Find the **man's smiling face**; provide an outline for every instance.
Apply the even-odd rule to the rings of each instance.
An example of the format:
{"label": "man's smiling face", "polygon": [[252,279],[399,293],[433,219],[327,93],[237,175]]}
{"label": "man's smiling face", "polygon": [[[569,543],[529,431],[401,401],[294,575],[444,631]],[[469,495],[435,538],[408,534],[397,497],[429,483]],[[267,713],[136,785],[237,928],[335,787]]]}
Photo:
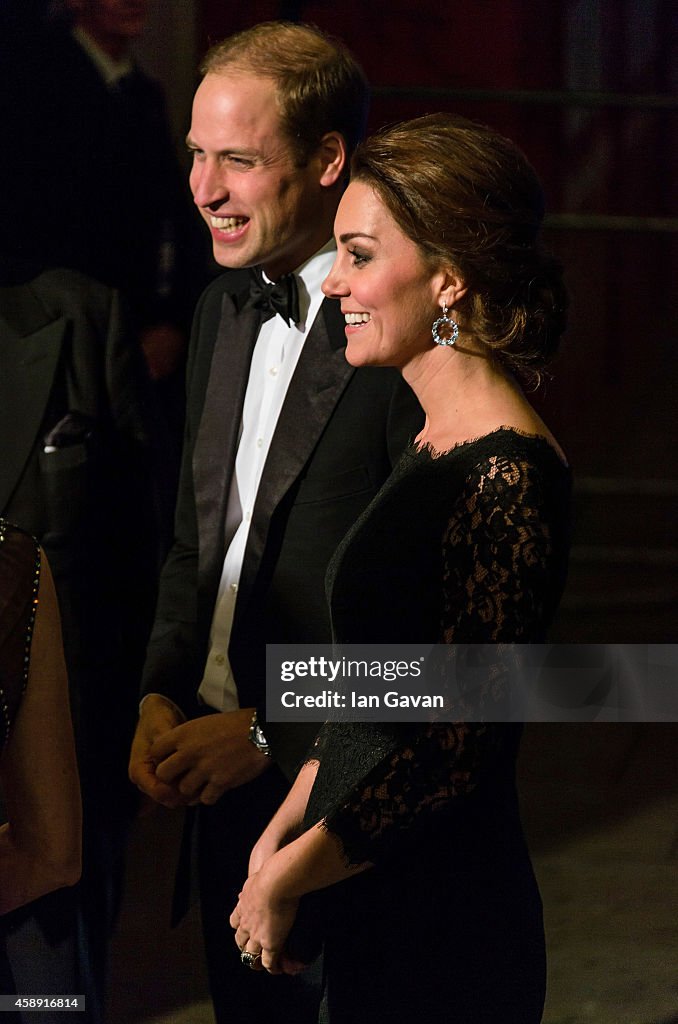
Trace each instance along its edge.
{"label": "man's smiling face", "polygon": [[223,267],[234,268],[261,264],[272,280],[296,268],[312,255],[327,239],[318,236],[322,191],[320,154],[312,155],[305,166],[299,166],[292,147],[281,126],[275,82],[236,70],[207,74],[196,92],[187,144],[193,155],[190,183],[195,202],[211,233],[215,260]]}

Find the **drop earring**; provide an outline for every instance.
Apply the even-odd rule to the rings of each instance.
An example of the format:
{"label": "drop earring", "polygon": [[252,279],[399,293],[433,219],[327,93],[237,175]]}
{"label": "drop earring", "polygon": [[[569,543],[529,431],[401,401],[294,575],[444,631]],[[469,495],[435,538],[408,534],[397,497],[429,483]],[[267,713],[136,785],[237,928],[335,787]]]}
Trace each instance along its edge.
{"label": "drop earring", "polygon": [[447,305],[443,302],[442,312],[442,316],[435,320],[431,328],[433,341],[436,345],[445,346],[453,346],[458,339],[459,331],[459,327],[456,321],[452,317],[447,315],[448,311]]}

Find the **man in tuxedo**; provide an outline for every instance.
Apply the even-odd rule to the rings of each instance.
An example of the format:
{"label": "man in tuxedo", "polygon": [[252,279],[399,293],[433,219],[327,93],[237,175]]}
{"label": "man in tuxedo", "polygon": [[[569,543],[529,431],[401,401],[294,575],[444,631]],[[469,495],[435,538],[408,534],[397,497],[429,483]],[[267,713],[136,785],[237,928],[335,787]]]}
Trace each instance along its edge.
{"label": "man in tuxedo", "polygon": [[265,644],[277,642],[330,642],[330,629],[324,591],[324,572],[337,543],[381,486],[406,443],[421,424],[421,410],[395,370],[354,369],[344,360],[345,319],[338,303],[323,298],[320,287],[334,260],[333,219],[347,175],[350,153],[364,129],[368,89],[362,72],[345,48],[305,26],[269,22],[226,40],[208,53],[194,103],[188,145],[194,156],[190,182],[197,206],[211,234],[215,259],[228,271],[208,288],[197,307],[188,363],[186,432],[174,544],[163,571],[156,621],[147,655],[143,700],[130,763],[131,778],[150,798],[170,806],[197,804],[198,870],[210,983],[218,1022],[317,1021],[317,997],[299,977],[271,977],[243,966],[226,921],[246,875],[250,848],[288,790],[288,779],[303,760],[313,735],[305,727],[275,726],[265,720]]}
{"label": "man in tuxedo", "polygon": [[74,271],[57,268],[22,283],[0,284],[0,514],[37,536],[49,557],[59,601],[83,796],[83,876],[78,886],[49,895],[15,913],[4,925],[17,993],[85,994],[87,1007],[82,1019],[97,1024],[103,1020],[108,942],[121,892],[124,845],[137,796],[126,774],[127,755],[136,719],[139,680],[152,619],[158,561],[153,496],[150,485],[151,447],[147,416],[147,381],[141,355],[131,336],[117,292]]}

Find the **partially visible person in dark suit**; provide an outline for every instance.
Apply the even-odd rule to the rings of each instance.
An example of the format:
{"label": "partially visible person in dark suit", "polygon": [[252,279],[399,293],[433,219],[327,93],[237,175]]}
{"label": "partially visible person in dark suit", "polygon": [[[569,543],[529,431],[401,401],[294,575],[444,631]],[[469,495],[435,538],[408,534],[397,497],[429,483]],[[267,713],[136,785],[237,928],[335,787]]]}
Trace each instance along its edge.
{"label": "partially visible person in dark suit", "polygon": [[80,886],[42,899],[8,939],[8,953],[17,965],[15,979],[20,992],[82,992],[88,997],[86,1021],[101,1021],[108,939],[120,893],[125,836],[136,798],[126,774],[127,751],[136,716],[139,677],[153,610],[158,555],[151,478],[151,442],[147,420],[147,379],[141,355],[127,328],[118,293],[71,270],[52,270],[27,283],[0,288],[0,513],[38,538],[50,560],[59,599],[83,793],[84,827],[83,875]]}
{"label": "partially visible person in dark suit", "polygon": [[55,267],[71,267],[121,290],[135,315],[152,378],[164,378],[180,363],[195,296],[189,284],[196,278],[189,250],[195,239],[188,197],[172,142],[161,88],[131,59],[130,46],[143,29],[149,0],[62,0],[62,16],[53,23],[35,27],[28,49],[21,47],[4,62],[7,90],[2,106],[3,122],[12,141],[0,162],[5,192],[1,208],[5,251],[11,251],[36,272]]}
{"label": "partially visible person in dark suit", "polygon": [[0,221],[9,273],[13,281],[28,280],[45,270],[62,267],[75,269],[121,291],[133,316],[135,330],[155,386],[159,414],[166,436],[159,453],[166,464],[167,539],[169,543],[183,426],[183,371],[190,321],[197,297],[208,280],[208,257],[202,237],[196,232],[189,196],[173,144],[161,88],[133,60],[130,47],[143,30],[150,0],[60,0],[54,20],[36,24],[29,37],[25,27],[14,51],[3,55],[0,97],[0,123],[9,142],[0,155]]}
{"label": "partially visible person in dark suit", "polygon": [[345,532],[373,497],[423,418],[411,391],[394,371],[355,370],[344,361],[345,320],[337,302],[323,299],[320,286],[333,261],[332,222],[347,177],[347,157],[363,132],[369,94],[363,73],[344,46],[305,26],[268,22],[224,41],[209,53],[195,98],[188,144],[194,159],[190,178],[194,200],[211,235],[216,261],[227,271],[208,288],[197,307],[188,362],[187,423],[174,544],[163,571],[158,609],[145,669],[144,698],[130,761],[131,778],[153,799],[170,806],[197,804],[198,869],[210,983],[217,1021],[268,1024],[274,1020],[306,1024],[317,1019],[319,992],[306,990],[304,979],[260,977],[243,964],[227,930],[227,914],[247,871],[249,847],[289,789],[284,770],[292,776],[314,735],[306,729],[276,728],[265,720],[265,645],[274,642],[330,642],[330,629],[324,594],[325,566]]}

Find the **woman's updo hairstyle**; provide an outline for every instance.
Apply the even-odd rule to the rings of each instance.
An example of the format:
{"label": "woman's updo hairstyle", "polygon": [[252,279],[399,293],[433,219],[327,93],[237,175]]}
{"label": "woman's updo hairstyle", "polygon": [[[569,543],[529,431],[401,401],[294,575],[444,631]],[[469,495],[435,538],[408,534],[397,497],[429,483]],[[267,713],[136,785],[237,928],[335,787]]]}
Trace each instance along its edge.
{"label": "woman's updo hairstyle", "polygon": [[430,265],[454,267],[469,290],[455,306],[464,329],[495,352],[502,364],[523,378],[538,384],[540,372],[555,352],[566,323],[567,299],[560,264],[541,248],[538,237],[544,211],[543,193],[535,172],[518,147],[492,129],[454,115],[441,113],[426,116],[384,129],[360,144],[352,160],[352,178],[373,187],[403,232],[416,244]]}

